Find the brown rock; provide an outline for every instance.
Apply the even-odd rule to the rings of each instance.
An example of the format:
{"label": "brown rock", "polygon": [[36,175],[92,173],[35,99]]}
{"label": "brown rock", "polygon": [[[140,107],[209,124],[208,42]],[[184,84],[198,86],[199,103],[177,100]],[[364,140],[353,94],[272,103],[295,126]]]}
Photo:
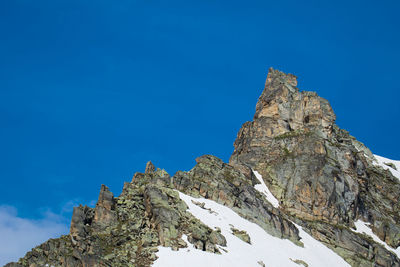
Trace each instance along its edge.
{"label": "brown rock", "polygon": [[145,172],[146,174],[155,172],[156,168],[155,167],[151,161],[148,161],[146,165]]}
{"label": "brown rock", "polygon": [[[347,228],[352,226],[355,220],[361,217],[373,225],[372,230],[390,245],[396,247],[400,245],[400,204],[396,200],[395,191],[400,192],[400,182],[389,173],[372,165],[372,153],[346,131],[335,125],[335,115],[328,101],[320,97],[315,92],[298,91],[296,76],[271,69],[270,68],[264,90],[258,101],[253,122],[244,123],[238,134],[234,144],[235,148],[229,163],[251,179],[251,169],[259,172],[272,193],[281,203],[280,210],[303,221],[318,221]],[[346,247],[347,252],[340,251],[347,261],[353,263],[349,256],[358,249],[354,239],[334,239],[335,246]],[[394,262],[398,265],[398,259],[393,260],[379,252],[375,256],[386,263],[381,266],[390,266]],[[321,236],[317,231],[313,231],[314,236]]]}
{"label": "brown rock", "polygon": [[95,208],[94,221],[95,223],[104,224],[109,224],[115,221],[116,219],[116,215],[114,210],[115,208],[115,200],[112,192],[110,192],[108,187],[102,184],[101,188],[98,201]]}

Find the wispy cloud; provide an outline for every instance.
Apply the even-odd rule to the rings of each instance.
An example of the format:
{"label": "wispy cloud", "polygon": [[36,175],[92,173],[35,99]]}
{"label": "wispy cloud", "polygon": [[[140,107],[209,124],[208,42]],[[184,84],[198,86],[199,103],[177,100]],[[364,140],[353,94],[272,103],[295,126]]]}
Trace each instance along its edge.
{"label": "wispy cloud", "polygon": [[50,238],[60,237],[60,235],[68,233],[68,224],[62,216],[55,214],[50,211],[46,211],[41,219],[28,219],[19,217],[16,209],[12,206],[0,205],[0,267],[11,261],[16,261],[31,249]]}

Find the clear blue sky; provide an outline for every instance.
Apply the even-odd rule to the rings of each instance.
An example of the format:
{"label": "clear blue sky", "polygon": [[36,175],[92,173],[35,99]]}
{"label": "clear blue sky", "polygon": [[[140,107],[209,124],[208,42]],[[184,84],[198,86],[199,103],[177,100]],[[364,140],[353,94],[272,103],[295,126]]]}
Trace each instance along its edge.
{"label": "clear blue sky", "polygon": [[233,142],[242,123],[252,119],[258,97],[262,92],[267,70],[270,66],[299,76],[299,89],[315,91],[329,100],[338,117],[337,123],[367,145],[374,153],[400,160],[399,124],[400,22],[398,1],[195,1],[97,1],[67,0],[27,1],[16,0],[0,2],[0,204],[14,207],[21,218],[39,219],[47,210],[70,219],[72,204],[88,204],[97,198],[101,183],[108,185],[114,193],[119,194],[125,181],[130,181],[134,172],[143,170],[148,159],[173,174],[178,170],[189,170],[195,163],[194,158],[204,154],[213,154],[227,161],[233,150]]}

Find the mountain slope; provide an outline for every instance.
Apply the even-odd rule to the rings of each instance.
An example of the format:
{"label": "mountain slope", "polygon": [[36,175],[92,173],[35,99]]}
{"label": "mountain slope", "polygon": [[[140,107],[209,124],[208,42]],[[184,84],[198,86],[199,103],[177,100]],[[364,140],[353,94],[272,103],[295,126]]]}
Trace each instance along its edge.
{"label": "mountain slope", "polygon": [[[166,267],[171,266],[235,266],[239,267],[244,266],[259,266],[263,264],[267,266],[299,266],[296,262],[304,262],[311,266],[349,266],[342,258],[313,238],[298,226],[299,232],[303,246],[296,245],[288,240],[276,238],[268,234],[259,226],[244,219],[230,209],[213,201],[202,198],[193,198],[180,192],[180,198],[183,199],[189,208],[189,212],[212,228],[219,228],[227,240],[227,246],[221,251],[222,255],[218,255],[196,250],[191,247],[177,251],[173,251],[168,248],[160,247],[157,256],[160,258],[155,261],[154,266]],[[232,229],[238,229],[247,233],[249,237],[249,243],[242,240],[234,234]],[[201,202],[201,206],[195,205]]]}
{"label": "mountain slope", "polygon": [[235,149],[228,164],[213,156],[207,155],[197,158],[197,164],[188,172],[179,171],[172,177],[149,162],[144,173],[136,173],[130,183],[125,183],[121,195],[116,197],[103,185],[95,208],[81,206],[74,208],[69,235],[50,240],[28,252],[18,263],[11,263],[5,266],[203,266],[400,266],[397,248],[400,244],[400,205],[396,199],[400,191],[399,162],[373,155],[365,146],[335,124],[336,117],[328,101],[311,92],[299,92],[295,76],[270,69],[264,90],[257,104],[254,120],[243,125],[234,144]]}
{"label": "mountain slope", "polygon": [[257,104],[254,120],[243,125],[235,142],[235,150],[230,160],[230,164],[241,170],[250,178],[252,169],[260,173],[273,194],[280,202],[280,211],[296,218],[298,223],[310,231],[314,237],[325,243],[353,265],[367,265],[372,262],[385,266],[398,265],[398,258],[375,244],[367,244],[351,231],[355,221],[360,220],[371,224],[372,231],[391,247],[396,248],[400,245],[399,205],[397,198],[400,188],[399,180],[394,177],[391,172],[382,169],[370,151],[347,132],[335,125],[335,115],[327,100],[312,92],[298,92],[296,77],[270,69],[264,90]]}

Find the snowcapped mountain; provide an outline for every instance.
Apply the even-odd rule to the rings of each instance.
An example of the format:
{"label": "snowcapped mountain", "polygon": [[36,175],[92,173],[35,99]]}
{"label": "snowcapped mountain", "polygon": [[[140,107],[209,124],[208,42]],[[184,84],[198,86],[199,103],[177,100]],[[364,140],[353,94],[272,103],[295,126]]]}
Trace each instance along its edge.
{"label": "snowcapped mountain", "polygon": [[264,90],[258,101],[253,121],[244,123],[234,144],[235,149],[228,164],[209,154],[196,159],[197,164],[188,172],[179,171],[171,177],[168,173],[148,162],[144,173],[136,173],[131,182],[125,183],[121,195],[116,197],[102,184],[96,208],[81,206],[74,208],[69,234],[56,239],[51,239],[30,251],[16,263],[8,263],[7,267],[36,266],[155,266],[163,267],[200,266],[400,266],[400,205],[398,199],[400,191],[400,161],[391,160],[372,154],[368,148],[335,124],[336,117],[328,101],[313,92],[299,91],[296,76],[270,69]]}

